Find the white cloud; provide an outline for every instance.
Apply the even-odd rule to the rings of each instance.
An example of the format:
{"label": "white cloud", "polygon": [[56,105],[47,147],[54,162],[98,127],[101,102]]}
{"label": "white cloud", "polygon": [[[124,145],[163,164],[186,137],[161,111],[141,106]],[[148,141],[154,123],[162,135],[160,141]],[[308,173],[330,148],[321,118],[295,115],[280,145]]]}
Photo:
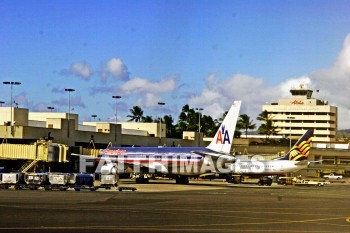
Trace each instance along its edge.
{"label": "white cloud", "polygon": [[153,82],[149,80],[138,77],[136,77],[126,82],[120,86],[120,90],[125,94],[134,94],[153,93],[155,94],[158,93],[170,92],[176,89],[176,78],[174,77],[168,77],[158,82]]}
{"label": "white cloud", "polygon": [[155,95],[151,93],[147,93],[149,94],[146,94],[146,98],[145,103],[146,107],[154,107],[158,105],[158,102],[161,102],[161,97]]}
{"label": "white cloud", "polygon": [[101,68],[100,75],[103,81],[105,81],[110,77],[111,77],[118,80],[128,80],[129,78],[129,74],[127,66],[126,66],[120,58],[111,58],[111,59],[101,65]]}
{"label": "white cloud", "polygon": [[[214,118],[220,118],[225,111],[228,111],[229,107],[234,100],[242,100],[242,106],[241,113],[254,113],[254,115],[260,114],[262,103],[271,98],[271,94],[275,92],[271,91],[271,88],[266,88],[262,79],[256,78],[247,75],[239,74],[234,75],[225,79],[219,80],[214,75],[210,75],[206,80],[206,86],[199,95],[191,96],[188,102],[191,107],[195,107],[198,106],[204,108],[203,114],[211,115]],[[256,117],[250,116],[254,119]]]}
{"label": "white cloud", "polygon": [[93,68],[87,63],[83,61],[84,62],[72,63],[69,69],[65,69],[61,71],[61,74],[66,75],[74,75],[84,79],[85,80],[89,80],[93,73]]}
{"label": "white cloud", "polygon": [[134,105],[140,106],[142,107],[153,108],[157,108],[158,104],[158,102],[162,102],[162,98],[161,97],[151,93],[147,93],[143,98],[139,98]]}
{"label": "white cloud", "polygon": [[91,78],[89,77],[93,74],[93,70],[92,67],[88,64],[84,62],[80,63],[78,63],[72,64],[71,69],[72,73],[76,75],[86,79]]}

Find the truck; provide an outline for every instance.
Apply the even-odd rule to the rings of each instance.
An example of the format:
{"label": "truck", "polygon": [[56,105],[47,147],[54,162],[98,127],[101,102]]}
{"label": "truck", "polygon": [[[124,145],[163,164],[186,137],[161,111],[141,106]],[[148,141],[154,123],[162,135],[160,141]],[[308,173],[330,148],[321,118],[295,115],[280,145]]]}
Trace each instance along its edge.
{"label": "truck", "polygon": [[327,180],[339,180],[343,178],[343,176],[341,175],[337,175],[333,173],[328,174],[330,175],[324,175],[323,178],[325,178]]}

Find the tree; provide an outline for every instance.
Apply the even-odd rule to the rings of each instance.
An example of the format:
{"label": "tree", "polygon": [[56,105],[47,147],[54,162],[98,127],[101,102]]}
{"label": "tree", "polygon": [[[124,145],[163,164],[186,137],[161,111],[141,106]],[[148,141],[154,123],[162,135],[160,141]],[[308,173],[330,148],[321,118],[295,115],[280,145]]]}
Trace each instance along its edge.
{"label": "tree", "polygon": [[200,121],[200,128],[201,126],[200,132],[207,136],[214,136],[217,129],[217,126],[212,117],[204,115],[199,115],[199,112],[196,112],[194,108],[190,108],[188,104],[187,104],[183,106],[182,111],[179,116],[179,119],[176,128],[177,135],[182,134],[183,131],[194,131],[199,132],[199,117],[201,117]]}
{"label": "tree", "polygon": [[153,118],[151,118],[153,117],[148,115],[144,117],[143,118],[143,122],[145,122],[149,123],[154,122]]}
{"label": "tree", "polygon": [[198,114],[196,114],[195,110],[190,108],[188,104],[187,104],[183,106],[182,111],[179,116],[179,118],[177,126],[177,130],[182,132],[185,131],[196,131],[198,128],[197,123],[198,125]]}
{"label": "tree", "polygon": [[201,132],[203,132],[203,134],[209,137],[214,137],[217,130],[217,126],[211,116],[203,115],[202,114],[201,121]]}
{"label": "tree", "polygon": [[273,122],[268,112],[266,110],[259,114],[258,118],[256,119],[263,122],[258,129],[259,133],[259,134],[263,134],[266,135],[267,139],[270,135],[273,135],[277,133],[276,129],[278,128],[273,125]]}
{"label": "tree", "polygon": [[253,124],[253,120],[251,120],[249,116],[247,114],[243,114],[239,116],[239,119],[237,123],[237,128],[240,129],[244,129],[245,131],[246,139],[247,137],[247,135],[248,129],[252,130],[256,128],[256,124]]}
{"label": "tree", "polygon": [[128,115],[126,116],[132,119],[128,120],[129,122],[133,121],[138,122],[142,122],[144,119],[143,113],[144,113],[142,109],[138,106],[134,106],[132,107],[134,108],[130,109],[131,115]]}
{"label": "tree", "polygon": [[174,137],[176,136],[175,127],[173,124],[174,120],[171,115],[165,115],[163,118],[162,122],[166,124],[166,137]]}

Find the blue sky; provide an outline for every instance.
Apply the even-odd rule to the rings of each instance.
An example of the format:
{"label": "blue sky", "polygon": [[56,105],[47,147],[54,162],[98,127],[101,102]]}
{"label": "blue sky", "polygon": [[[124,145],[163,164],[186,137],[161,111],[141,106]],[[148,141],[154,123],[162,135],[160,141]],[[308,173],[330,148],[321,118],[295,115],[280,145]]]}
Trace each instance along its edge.
{"label": "blue sky", "polygon": [[[71,94],[71,106],[80,116],[80,121],[89,121],[94,113],[103,121],[115,121],[115,101],[111,95],[123,96],[118,102],[118,120],[123,122],[133,106],[138,105],[144,110],[145,115],[156,117],[162,114],[170,114],[177,119],[183,105],[205,108],[203,113],[218,119],[234,100],[241,99],[243,103],[241,113],[246,113],[254,120],[262,109],[262,104],[290,96],[288,90],[302,82],[314,89],[320,90],[316,97],[328,100],[339,108],[339,128],[350,128],[350,26],[350,3],[346,1],[206,1],[63,1],[10,1],[2,0],[0,6],[0,81],[22,81],[22,86],[14,87],[13,97],[20,107],[28,108],[32,111],[47,111],[47,106],[54,106],[57,111],[68,111],[68,96],[64,88],[75,88],[75,92]],[[0,100],[9,104],[10,87],[0,84]],[[159,101],[167,103],[161,110]]]}

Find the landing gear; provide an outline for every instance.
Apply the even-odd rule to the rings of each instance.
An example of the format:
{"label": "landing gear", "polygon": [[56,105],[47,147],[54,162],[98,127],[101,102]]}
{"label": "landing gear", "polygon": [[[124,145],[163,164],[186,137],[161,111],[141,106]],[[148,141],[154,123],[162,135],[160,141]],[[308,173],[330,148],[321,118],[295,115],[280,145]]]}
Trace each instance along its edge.
{"label": "landing gear", "polygon": [[176,184],[189,184],[189,181],[188,176],[180,176],[176,177]]}

